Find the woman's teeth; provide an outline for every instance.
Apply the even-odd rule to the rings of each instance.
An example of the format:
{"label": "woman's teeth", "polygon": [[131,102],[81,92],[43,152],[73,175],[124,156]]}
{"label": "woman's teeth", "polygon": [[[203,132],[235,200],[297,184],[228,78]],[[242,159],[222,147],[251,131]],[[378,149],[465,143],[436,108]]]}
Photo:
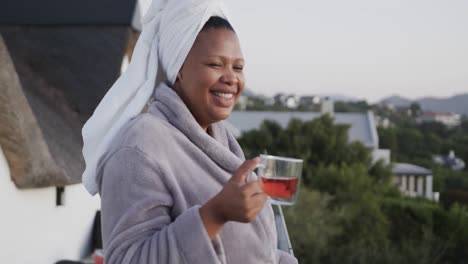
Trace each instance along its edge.
{"label": "woman's teeth", "polygon": [[214,92],[215,95],[228,99],[231,99],[233,96],[234,95],[230,93],[226,93]]}

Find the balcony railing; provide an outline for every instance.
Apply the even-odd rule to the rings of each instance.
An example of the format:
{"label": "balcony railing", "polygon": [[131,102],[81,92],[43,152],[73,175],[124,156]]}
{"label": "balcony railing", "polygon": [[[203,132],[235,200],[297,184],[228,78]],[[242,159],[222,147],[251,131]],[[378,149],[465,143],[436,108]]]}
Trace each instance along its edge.
{"label": "balcony railing", "polygon": [[278,239],[278,249],[279,249],[292,255],[294,255],[288,232],[282,209],[280,205],[273,205],[274,214],[275,218],[275,222],[277,231]]}

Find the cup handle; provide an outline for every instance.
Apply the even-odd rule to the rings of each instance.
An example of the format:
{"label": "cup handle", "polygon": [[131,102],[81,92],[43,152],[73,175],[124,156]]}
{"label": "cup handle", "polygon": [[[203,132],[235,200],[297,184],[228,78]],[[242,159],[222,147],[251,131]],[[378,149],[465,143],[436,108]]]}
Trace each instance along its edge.
{"label": "cup handle", "polygon": [[255,170],[259,168],[266,168],[266,166],[264,164],[258,163],[254,169],[250,171],[249,172],[249,173],[245,179],[245,181],[246,183],[251,181],[255,181],[259,180],[259,179],[258,175],[255,174]]}

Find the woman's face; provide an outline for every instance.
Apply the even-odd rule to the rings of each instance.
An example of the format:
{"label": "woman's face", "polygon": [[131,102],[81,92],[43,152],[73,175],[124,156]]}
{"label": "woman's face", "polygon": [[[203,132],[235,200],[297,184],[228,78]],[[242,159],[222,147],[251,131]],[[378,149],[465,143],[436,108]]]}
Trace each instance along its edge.
{"label": "woman's face", "polygon": [[239,42],[237,36],[234,32],[227,29],[208,29],[199,33],[178,75],[175,85],[175,90],[179,95],[187,106],[199,124],[206,130],[208,126],[214,123],[228,118],[241,93],[243,90],[245,81],[243,72],[244,62]]}

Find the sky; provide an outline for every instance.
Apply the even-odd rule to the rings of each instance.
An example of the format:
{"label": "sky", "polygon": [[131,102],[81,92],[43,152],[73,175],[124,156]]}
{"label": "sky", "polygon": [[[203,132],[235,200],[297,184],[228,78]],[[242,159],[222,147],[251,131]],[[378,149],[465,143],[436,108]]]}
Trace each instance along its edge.
{"label": "sky", "polygon": [[246,61],[245,72],[247,80],[247,87],[257,94],[272,95],[281,91],[301,95],[320,95],[339,94],[366,99],[371,102],[375,102],[387,96],[397,94],[413,99],[429,96],[436,97],[447,97],[462,93],[468,93],[468,0],[288,0],[226,0],[235,28],[238,33]]}

